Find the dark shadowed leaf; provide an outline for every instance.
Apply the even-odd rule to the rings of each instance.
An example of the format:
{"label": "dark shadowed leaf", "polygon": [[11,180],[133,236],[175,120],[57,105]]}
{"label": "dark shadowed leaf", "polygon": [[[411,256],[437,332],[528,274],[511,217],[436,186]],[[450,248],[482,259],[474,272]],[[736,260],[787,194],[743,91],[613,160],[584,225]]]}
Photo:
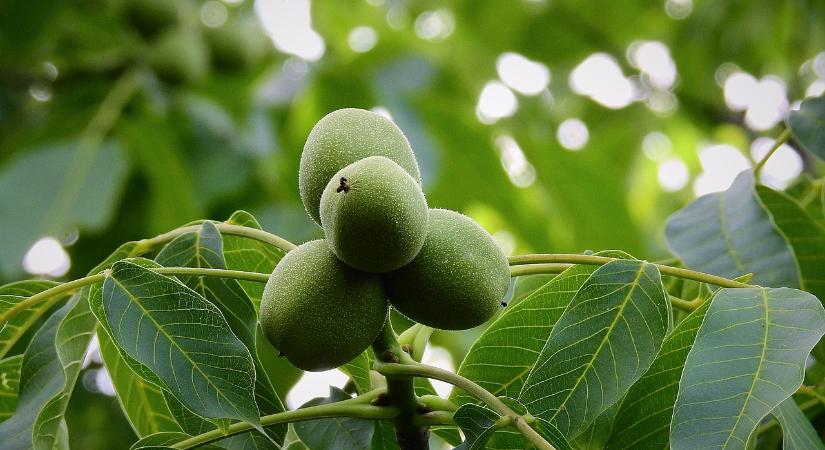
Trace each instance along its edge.
{"label": "dark shadowed leaf", "polygon": [[798,389],[803,379],[805,361],[814,345],[825,332],[825,310],[817,298],[805,292],[786,288],[753,288],[749,289],[723,289],[713,299],[686,360],[674,409],[671,430],[671,448],[676,450],[706,447],[729,448],[745,448],[752,432],[763,418]]}
{"label": "dark shadowed leaf", "polygon": [[554,327],[534,367],[524,384],[519,399],[531,413],[552,423],[570,440],[582,432],[605,410],[618,401],[649,367],[660,347],[668,326],[669,302],[656,267],[645,262],[628,260],[616,260],[597,269],[580,288]]}

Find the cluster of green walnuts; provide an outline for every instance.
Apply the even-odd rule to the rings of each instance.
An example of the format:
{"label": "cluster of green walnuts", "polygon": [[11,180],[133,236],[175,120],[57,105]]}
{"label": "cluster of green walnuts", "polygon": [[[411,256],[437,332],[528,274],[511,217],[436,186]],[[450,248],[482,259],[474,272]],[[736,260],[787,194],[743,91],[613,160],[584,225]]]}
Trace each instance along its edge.
{"label": "cluster of green walnuts", "polygon": [[201,15],[192,10],[200,5],[190,0],[125,0],[123,14],[149,45],[148,60],[155,73],[163,80],[170,83],[195,83],[206,78],[213,66],[217,69],[231,71],[249,68],[263,60],[273,47],[254,15],[232,10],[224,23],[215,27],[205,26],[195,19]]}
{"label": "cluster of green walnuts", "polygon": [[267,340],[298,368],[312,372],[340,366],[364,351],[378,335],[387,320],[390,305],[412,320],[434,328],[453,330],[467,329],[481,324],[494,316],[508,288],[510,275],[507,259],[492,237],[472,219],[453,211],[429,208],[421,187],[419,168],[409,142],[393,122],[378,114],[360,109],[341,109],[328,114],[315,125],[306,142],[300,162],[299,183],[302,201],[311,218],[324,229],[325,239],[307,242],[291,251],[281,260],[269,278],[260,306],[260,323]]}

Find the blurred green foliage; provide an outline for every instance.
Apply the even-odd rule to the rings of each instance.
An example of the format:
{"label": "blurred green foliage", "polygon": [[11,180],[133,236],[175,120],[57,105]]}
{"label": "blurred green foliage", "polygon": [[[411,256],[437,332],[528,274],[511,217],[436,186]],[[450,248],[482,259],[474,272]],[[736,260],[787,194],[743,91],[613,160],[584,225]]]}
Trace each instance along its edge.
{"label": "blurred green foliage", "polygon": [[[657,180],[657,163],[641,152],[644,137],[657,130],[672,142],[671,154],[685,161],[693,178],[701,172],[697,149],[705,142],[728,143],[746,152],[756,136],[775,137],[779,129],[754,131],[746,126],[743,113],[727,108],[719,80],[730,63],[758,78],[771,73],[784,79],[789,102],[801,99],[815,76],[810,61],[825,49],[825,2],[811,0],[653,1],[560,0],[424,1],[386,0],[316,1],[311,4],[311,25],[326,45],[322,57],[311,62],[272,47],[257,16],[254,1],[76,0],[72,1],[0,0],[0,283],[21,278],[23,253],[41,236],[52,235],[63,241],[71,258],[70,279],[86,272],[124,241],[152,236],[198,218],[225,218],[238,209],[251,210],[267,229],[299,243],[322,234],[305,214],[298,195],[297,170],[303,143],[314,123],[331,110],[344,107],[385,108],[407,134],[420,161],[429,204],[468,213],[519,252],[575,252],[619,248],[643,259],[664,256],[663,219],[695,196],[689,185],[673,193],[663,191]],[[578,64],[597,51],[612,55],[626,75],[645,82],[626,56],[633,42],[655,40],[667,45],[679,76],[665,95],[677,105],[666,112],[644,99],[622,109],[610,109],[572,91],[567,77]],[[550,85],[538,96],[517,95],[518,111],[492,124],[481,123],[475,111],[485,83],[497,79],[496,60],[503,52],[515,52],[550,68]],[[79,448],[107,448],[93,437],[129,433],[113,399],[76,392],[69,418],[70,428],[91,430],[71,435]],[[505,170],[496,137],[512,136],[535,171],[535,180],[525,188],[514,185]],[[581,119],[589,128],[589,141],[580,152],[565,151],[555,136],[559,124],[572,116]],[[352,30],[370,26],[378,42],[364,54],[352,50]],[[434,342],[465,347],[473,339],[436,336]],[[275,20],[281,27],[302,22],[297,16]],[[186,38],[170,43],[171,32]],[[688,17],[676,17],[690,5]]]}

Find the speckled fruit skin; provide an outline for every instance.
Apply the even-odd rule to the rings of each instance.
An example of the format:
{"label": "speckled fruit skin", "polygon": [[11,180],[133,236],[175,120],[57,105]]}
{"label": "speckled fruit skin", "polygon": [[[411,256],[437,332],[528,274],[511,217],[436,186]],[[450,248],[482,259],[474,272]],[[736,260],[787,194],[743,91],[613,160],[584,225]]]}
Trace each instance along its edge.
{"label": "speckled fruit skin", "polygon": [[372,156],[349,165],[337,172],[328,183],[321,198],[321,220],[327,241],[338,258],[356,269],[372,273],[382,273],[397,269],[413,260],[423,245],[427,230],[428,210],[427,202],[419,184],[401,166],[382,156]]}
{"label": "speckled fruit skin", "polygon": [[299,183],[300,195],[305,208],[312,219],[320,226],[321,222],[319,210],[322,193],[327,184],[335,173],[350,164],[367,157],[377,155],[391,159],[403,168],[420,184],[420,172],[414,155],[409,143],[401,130],[390,120],[376,113],[360,109],[347,108],[334,111],[325,116],[314,126],[307,139],[301,157],[299,172]]}
{"label": "speckled fruit skin", "polygon": [[509,286],[510,272],[506,257],[491,236],[473,220],[457,212],[440,209],[431,209],[429,215],[428,230],[424,246],[413,261],[400,269],[382,276],[390,302],[397,310],[411,319],[425,325],[440,329],[451,330],[469,329],[487,321],[495,314]]}
{"label": "speckled fruit skin", "polygon": [[323,240],[314,240],[301,245],[286,254],[276,267],[266,284],[260,306],[260,324],[265,338],[295,366],[305,371],[323,371],[342,365],[358,355],[370,345],[384,325],[388,312],[385,294],[377,276],[356,271],[338,260]]}

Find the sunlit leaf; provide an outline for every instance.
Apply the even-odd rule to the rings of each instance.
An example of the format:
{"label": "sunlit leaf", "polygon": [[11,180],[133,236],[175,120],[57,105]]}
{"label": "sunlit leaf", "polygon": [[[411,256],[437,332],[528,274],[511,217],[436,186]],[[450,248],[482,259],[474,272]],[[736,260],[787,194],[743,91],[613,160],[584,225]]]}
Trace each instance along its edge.
{"label": "sunlit leaf", "polygon": [[791,111],[787,119],[787,124],[797,142],[799,142],[807,151],[825,161],[825,96],[821,96],[814,98],[808,98],[803,101],[799,110]]}
{"label": "sunlit leaf", "polygon": [[153,272],[127,261],[120,261],[113,266],[111,274],[104,283],[103,295],[105,316],[113,334],[113,338],[126,353],[152,370],[163,384],[163,388],[174,394],[179,401],[195,412],[205,417],[239,419],[259,426],[259,414],[254,398],[255,371],[251,355],[243,344],[231,331],[220,310],[195,292],[171,278]]}
{"label": "sunlit leaf", "polygon": [[767,286],[800,287],[800,275],[792,250],[787,242],[777,231],[768,212],[760,202],[755,192],[752,171],[741,172],[727,191],[705,195],[672,215],[667,221],[666,236],[669,246],[689,268],[729,278],[733,278],[749,273],[754,273],[752,283]]}
{"label": "sunlit leaf", "polygon": [[676,399],[683,366],[707,311],[710,302],[706,301],[700,307],[679,323],[673,331],[666,337],[656,358],[646,373],[632,387],[621,404],[613,429],[606,446],[607,449],[615,450],[631,448],[646,449],[664,449],[669,443],[670,426],[673,408]]}
{"label": "sunlit leaf", "polygon": [[554,425],[569,439],[584,431],[605,410],[618,401],[649,367],[660,347],[668,326],[669,304],[657,267],[642,261],[615,260],[597,269],[579,289],[555,325],[534,367],[524,384],[519,399],[534,416],[542,417]]}
{"label": "sunlit leaf", "polygon": [[[312,450],[365,449],[370,448],[373,436],[374,428],[371,420],[349,417],[319,419],[296,422],[293,426],[299,438]],[[333,403],[352,398],[344,392],[331,386],[329,398],[315,398],[301,406],[306,407]]]}
{"label": "sunlit leaf", "polygon": [[13,415],[17,404],[18,394],[18,388],[20,381],[20,375],[23,355],[18,355],[0,360],[0,424]]}
{"label": "sunlit leaf", "polygon": [[[47,300],[30,306],[18,312],[6,322],[0,321],[0,360],[4,357],[21,336],[34,324],[56,303],[65,296],[55,296]],[[8,284],[0,287],[0,316],[4,315],[15,305],[33,295],[57,285],[58,283],[46,280],[27,280]]]}
{"label": "sunlit leaf", "polygon": [[674,409],[671,430],[671,448],[675,450],[705,447],[728,448],[745,448],[751,433],[763,418],[784,400],[791,396],[802,383],[805,361],[812,348],[825,332],[825,311],[816,297],[801,291],[785,288],[753,288],[749,289],[723,289],[713,299],[686,360]]}
{"label": "sunlit leaf", "polygon": [[783,436],[783,450],[825,450],[825,445],[814,427],[793,399],[794,398],[790,397],[778,405],[772,412],[773,415],[781,425]]}

